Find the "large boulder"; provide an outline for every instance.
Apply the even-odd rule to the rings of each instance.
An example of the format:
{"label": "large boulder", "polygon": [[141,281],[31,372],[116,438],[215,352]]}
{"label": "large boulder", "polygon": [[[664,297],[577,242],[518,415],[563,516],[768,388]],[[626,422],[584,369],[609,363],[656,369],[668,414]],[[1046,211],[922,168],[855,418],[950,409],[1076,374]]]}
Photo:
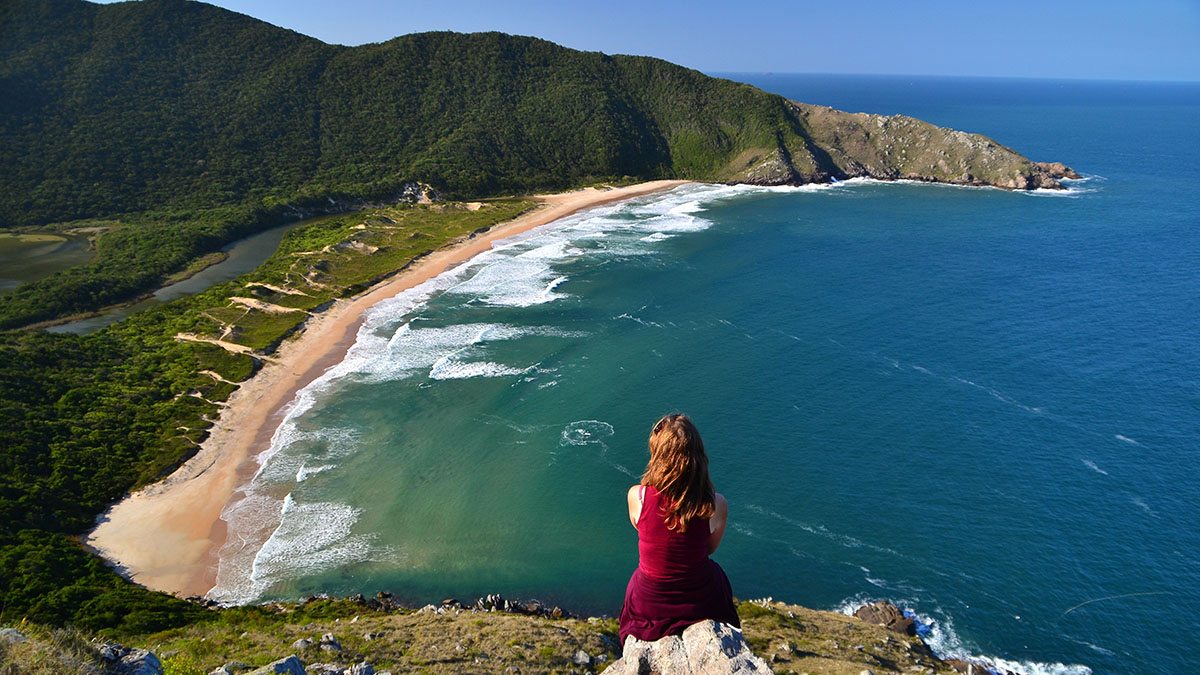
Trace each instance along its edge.
{"label": "large boulder", "polygon": [[854,612],[854,616],[869,623],[883,626],[892,631],[913,637],[917,634],[914,620],[906,615],[895,605],[886,601],[879,601],[862,606]]}
{"label": "large boulder", "polygon": [[278,660],[255,670],[251,671],[248,675],[306,675],[306,671],[304,665],[294,654],[283,659]]}
{"label": "large boulder", "polygon": [[133,649],[120,658],[119,662],[115,665],[114,670],[122,675],[163,675],[164,669],[159,659],[153,652],[142,649]]}
{"label": "large boulder", "polygon": [[28,638],[22,633],[14,628],[5,628],[0,629],[0,645],[9,645],[27,642]]}
{"label": "large boulder", "polygon": [[632,636],[627,637],[623,650],[623,656],[604,671],[605,675],[638,675],[644,673],[655,673],[687,675],[720,675],[772,673],[766,662],[752,653],[740,629],[710,619],[690,626],[679,636],[668,636],[653,642],[642,641]]}

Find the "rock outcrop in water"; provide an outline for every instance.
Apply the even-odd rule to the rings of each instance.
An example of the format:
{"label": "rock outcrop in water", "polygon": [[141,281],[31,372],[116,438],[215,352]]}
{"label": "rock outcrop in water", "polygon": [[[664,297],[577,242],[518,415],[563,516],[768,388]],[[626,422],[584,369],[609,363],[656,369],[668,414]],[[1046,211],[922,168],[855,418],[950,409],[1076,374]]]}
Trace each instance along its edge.
{"label": "rock outcrop in water", "polygon": [[855,617],[876,625],[880,625],[895,632],[910,636],[917,636],[915,621],[911,617],[907,616],[897,607],[889,602],[880,601],[864,605],[854,612]]}

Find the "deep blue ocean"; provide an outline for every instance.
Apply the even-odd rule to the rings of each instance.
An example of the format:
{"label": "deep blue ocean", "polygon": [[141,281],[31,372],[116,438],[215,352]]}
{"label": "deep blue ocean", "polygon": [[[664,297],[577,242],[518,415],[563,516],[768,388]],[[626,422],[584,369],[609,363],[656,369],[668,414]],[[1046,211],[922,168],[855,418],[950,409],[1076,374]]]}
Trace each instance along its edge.
{"label": "deep blue ocean", "polygon": [[1150,673],[1192,671],[1200,641],[1200,165],[1200,85],[1013,80],[743,74],[732,77],[792,98],[854,111],[907,115],[989,136],[1036,160],[1063,161],[1087,176],[1062,194],[855,181],[833,187],[782,189],[694,186],[584,213],[511,241],[416,291],[374,308],[347,360],[301,394],[244,497],[225,512],[235,542],[224,551],[216,596],[234,600],[389,589],[418,603],[495,592],[561,604],[577,612],[615,614],[636,559],[635,534],[624,515],[624,492],[645,465],[645,435],[659,414],[679,410],[694,416],[708,446],[714,480],[731,504],[731,530],[717,555],[740,598],[764,597],[834,610],[885,597],[919,614],[940,654],[986,656],[1028,672]]}

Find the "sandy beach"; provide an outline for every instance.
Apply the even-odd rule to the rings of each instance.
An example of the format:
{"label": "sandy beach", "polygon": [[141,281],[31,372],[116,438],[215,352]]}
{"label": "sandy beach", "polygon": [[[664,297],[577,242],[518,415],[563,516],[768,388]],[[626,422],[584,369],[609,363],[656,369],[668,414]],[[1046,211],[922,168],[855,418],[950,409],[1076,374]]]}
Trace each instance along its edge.
{"label": "sandy beach", "polygon": [[221,511],[257,470],[257,455],[267,448],[287,406],[298,391],[342,359],[352,344],[368,308],[439,274],[491,248],[496,241],[551,222],[587,208],[676,187],[686,181],[664,180],[605,190],[592,188],[536,197],[541,205],[528,213],[429,254],[404,271],[354,297],[340,300],[326,311],[308,320],[302,333],[285,342],[260,371],[233,394],[197,455],[161,482],[135,492],[103,514],[86,542],[132,580],[148,587],[182,596],[205,595],[215,584],[219,551],[226,537]]}

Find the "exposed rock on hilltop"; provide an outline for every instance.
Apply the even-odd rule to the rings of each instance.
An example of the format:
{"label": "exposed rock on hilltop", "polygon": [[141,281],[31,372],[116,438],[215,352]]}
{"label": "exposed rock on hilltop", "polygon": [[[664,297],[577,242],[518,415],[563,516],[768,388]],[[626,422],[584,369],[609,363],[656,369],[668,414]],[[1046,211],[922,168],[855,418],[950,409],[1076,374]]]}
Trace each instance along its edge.
{"label": "exposed rock on hilltop", "polygon": [[626,640],[622,656],[603,672],[607,675],[640,675],[644,673],[676,673],[680,675],[764,675],[771,672],[767,664],[751,652],[740,630],[725,624],[710,620],[688,626],[681,636],[668,636],[653,642],[644,642],[630,635]]}

